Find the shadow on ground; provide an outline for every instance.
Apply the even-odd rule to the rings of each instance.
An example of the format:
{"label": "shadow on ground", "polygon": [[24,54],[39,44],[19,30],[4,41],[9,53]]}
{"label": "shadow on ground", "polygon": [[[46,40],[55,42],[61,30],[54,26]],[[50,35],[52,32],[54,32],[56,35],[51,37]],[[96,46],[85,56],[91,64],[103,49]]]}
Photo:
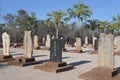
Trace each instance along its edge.
{"label": "shadow on ground", "polygon": [[92,61],[80,61],[76,62],[70,63],[70,65],[75,66],[81,65],[86,63],[90,63]]}
{"label": "shadow on ground", "polygon": [[71,57],[62,57],[62,59],[66,59]]}
{"label": "shadow on ground", "polygon": [[0,69],[3,68],[9,67],[8,66],[8,65],[4,63],[0,63]]}

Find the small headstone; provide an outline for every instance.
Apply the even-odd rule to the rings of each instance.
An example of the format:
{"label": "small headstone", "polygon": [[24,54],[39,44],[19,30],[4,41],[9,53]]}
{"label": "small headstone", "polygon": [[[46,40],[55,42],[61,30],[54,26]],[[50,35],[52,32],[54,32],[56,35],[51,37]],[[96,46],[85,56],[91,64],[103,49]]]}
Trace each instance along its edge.
{"label": "small headstone", "polygon": [[98,58],[99,64],[99,66],[102,67],[106,67],[112,69],[114,68],[114,55],[113,57],[114,53],[113,40],[113,35],[109,34],[108,35],[103,33],[100,34],[99,43],[98,52],[98,56],[99,60]]}
{"label": "small headstone", "polygon": [[88,37],[86,35],[85,40],[85,45],[88,45]]}
{"label": "small headstone", "polygon": [[98,39],[95,40],[94,50],[98,50]]}
{"label": "small headstone", "polygon": [[4,32],[2,35],[3,45],[3,55],[9,56],[10,54],[10,38],[8,34],[6,33],[8,32]]}
{"label": "small headstone", "polygon": [[94,35],[93,38],[93,45],[95,45],[95,40],[97,40],[97,39]]}
{"label": "small headstone", "polygon": [[36,34],[34,37],[34,48],[37,49],[38,47],[38,36]]}
{"label": "small headstone", "polygon": [[24,57],[28,58],[32,58],[32,53],[33,49],[32,48],[32,44],[31,31],[25,31],[24,34]]}
{"label": "small headstone", "polygon": [[43,44],[45,44],[45,38],[43,36],[42,42],[43,40]]}
{"label": "small headstone", "polygon": [[80,52],[81,48],[81,39],[80,38],[76,38],[76,50]]}
{"label": "small headstone", "polygon": [[62,43],[61,45],[62,41],[63,40],[56,39],[52,39],[51,42],[51,46],[50,50],[51,48],[50,53],[50,61],[57,62],[62,62]]}
{"label": "small headstone", "polygon": [[46,46],[46,47],[50,48],[50,36],[51,35],[47,34]]}

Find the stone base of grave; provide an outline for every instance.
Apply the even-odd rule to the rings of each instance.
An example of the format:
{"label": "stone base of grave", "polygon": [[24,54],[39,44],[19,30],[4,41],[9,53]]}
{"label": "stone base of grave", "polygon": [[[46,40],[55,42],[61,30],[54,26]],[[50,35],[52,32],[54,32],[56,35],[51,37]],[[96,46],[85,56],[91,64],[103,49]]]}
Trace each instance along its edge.
{"label": "stone base of grave", "polygon": [[56,63],[58,62],[46,62],[42,65],[36,66],[33,68],[36,69],[42,70],[47,72],[56,73],[66,71],[74,68],[72,67],[74,66],[69,65],[68,66],[66,62]]}
{"label": "stone base of grave", "polygon": [[40,48],[40,50],[50,50],[50,48],[46,47],[44,48]]}
{"label": "stone base of grave", "polygon": [[98,54],[98,52],[99,51],[95,50],[88,53],[89,54]]}
{"label": "stone base of grave", "polygon": [[36,58],[28,58],[22,57],[18,57],[16,58],[14,59],[16,60],[10,61],[9,60],[7,64],[10,65],[21,66],[22,67],[35,64],[39,63],[40,62],[36,62],[35,59]]}
{"label": "stone base of grave", "polygon": [[120,55],[120,51],[115,51],[114,54],[116,55]]}
{"label": "stone base of grave", "polygon": [[0,55],[0,62],[3,62],[13,60],[13,59],[12,55],[7,56],[3,55]]}
{"label": "stone base of grave", "polygon": [[110,69],[103,67],[98,67],[96,68],[95,68],[88,72],[81,74],[78,79],[79,80],[79,78],[81,78],[85,80],[120,80],[120,75],[116,75],[118,74],[118,70],[116,69]]}

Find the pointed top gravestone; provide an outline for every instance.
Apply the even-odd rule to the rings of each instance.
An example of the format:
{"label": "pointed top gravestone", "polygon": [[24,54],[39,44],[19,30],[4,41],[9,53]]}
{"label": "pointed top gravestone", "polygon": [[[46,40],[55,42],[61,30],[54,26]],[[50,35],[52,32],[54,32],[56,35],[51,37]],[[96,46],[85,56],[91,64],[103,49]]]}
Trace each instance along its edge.
{"label": "pointed top gravestone", "polygon": [[8,32],[4,32],[2,35],[3,47],[3,55],[9,56],[10,54],[10,38],[8,34],[6,33]]}
{"label": "pointed top gravestone", "polygon": [[34,37],[34,47],[35,49],[38,48],[38,36],[36,34]]}
{"label": "pointed top gravestone", "polygon": [[24,57],[27,58],[31,58],[32,56],[32,52],[33,48],[32,50],[32,44],[31,31],[25,31],[24,34]]}

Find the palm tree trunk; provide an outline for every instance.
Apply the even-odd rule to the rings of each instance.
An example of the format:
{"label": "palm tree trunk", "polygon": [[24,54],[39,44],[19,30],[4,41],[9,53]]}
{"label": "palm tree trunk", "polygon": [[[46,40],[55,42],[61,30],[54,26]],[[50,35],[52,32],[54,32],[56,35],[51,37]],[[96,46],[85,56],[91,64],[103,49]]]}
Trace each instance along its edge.
{"label": "palm tree trunk", "polygon": [[58,23],[56,23],[56,39],[58,39]]}
{"label": "palm tree trunk", "polygon": [[56,27],[56,39],[58,39],[58,27]]}
{"label": "palm tree trunk", "polygon": [[80,18],[78,16],[78,31],[80,27]]}

